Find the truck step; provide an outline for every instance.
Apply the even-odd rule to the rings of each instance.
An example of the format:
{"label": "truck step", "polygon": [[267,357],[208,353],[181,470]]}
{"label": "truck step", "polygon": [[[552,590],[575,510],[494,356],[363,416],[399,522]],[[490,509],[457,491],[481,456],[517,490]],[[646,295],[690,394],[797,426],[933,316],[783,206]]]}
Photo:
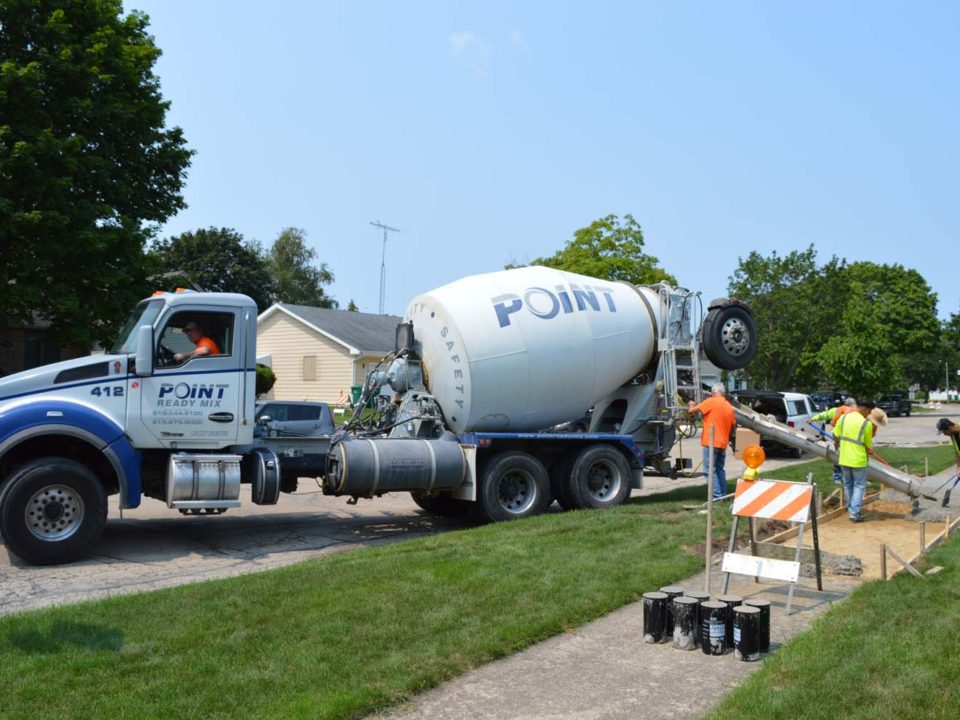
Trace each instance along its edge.
{"label": "truck step", "polygon": [[240,500],[182,500],[170,502],[170,507],[183,510],[190,509],[198,509],[237,508],[242,506]]}

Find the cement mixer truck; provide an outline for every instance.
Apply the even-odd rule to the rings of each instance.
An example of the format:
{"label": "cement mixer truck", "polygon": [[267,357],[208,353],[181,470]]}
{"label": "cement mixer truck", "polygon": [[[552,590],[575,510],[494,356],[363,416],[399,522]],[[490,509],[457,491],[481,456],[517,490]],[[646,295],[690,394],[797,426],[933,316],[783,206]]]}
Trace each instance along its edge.
{"label": "cement mixer truck", "polygon": [[[98,538],[107,520],[107,495],[118,494],[120,509],[136,508],[145,494],[184,514],[219,514],[240,505],[240,485],[249,485],[252,503],[268,505],[296,489],[299,477],[321,477],[324,493],[356,500],[407,491],[422,508],[444,515],[471,513],[488,522],[521,518],[543,511],[554,499],[567,509],[618,505],[642,482],[645,467],[669,471],[670,452],[681,431],[686,401],[699,393],[701,352],[723,369],[741,369],[756,352],[756,336],[749,308],[733,299],[716,301],[703,308],[696,293],[662,284],[642,287],[537,267],[470,276],[412,299],[397,330],[395,351],[368,377],[354,417],[331,437],[254,437],[257,307],[247,296],[221,293],[157,293],[136,305],[115,346],[105,354],[53,364],[0,379],[0,532],[8,550],[31,564],[56,564],[73,559]],[[184,329],[193,322],[215,340],[220,354],[192,357],[183,352]],[[567,424],[582,418],[583,428]]]}

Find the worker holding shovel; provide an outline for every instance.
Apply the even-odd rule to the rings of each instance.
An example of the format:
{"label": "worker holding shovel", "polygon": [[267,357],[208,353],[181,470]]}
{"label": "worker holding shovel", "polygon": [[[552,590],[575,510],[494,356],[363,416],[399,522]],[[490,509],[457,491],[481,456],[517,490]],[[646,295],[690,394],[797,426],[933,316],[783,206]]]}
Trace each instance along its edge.
{"label": "worker holding shovel", "polygon": [[960,427],[947,418],[941,418],[937,424],[937,430],[939,434],[946,435],[949,439],[956,456],[956,472],[953,478],[953,483],[945,493],[941,504],[945,508],[948,504],[952,490],[960,481]]}

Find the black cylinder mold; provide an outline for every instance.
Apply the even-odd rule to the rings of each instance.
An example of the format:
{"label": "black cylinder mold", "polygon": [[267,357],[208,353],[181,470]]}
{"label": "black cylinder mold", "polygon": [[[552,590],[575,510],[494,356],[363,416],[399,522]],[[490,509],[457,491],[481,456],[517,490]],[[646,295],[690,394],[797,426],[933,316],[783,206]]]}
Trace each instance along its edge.
{"label": "black cylinder mold", "polygon": [[[702,620],[700,612],[700,605],[704,602],[710,600],[710,593],[705,591],[687,591],[684,595],[696,599],[698,603],[697,608],[697,627],[700,627]],[[699,630],[697,641],[699,642]]]}
{"label": "black cylinder mold", "polygon": [[757,607],[745,605],[737,605],[733,610],[734,658],[745,661],[757,661],[760,657],[759,643],[761,610]]}
{"label": "black cylinder mold", "polygon": [[672,611],[674,622],[672,637],[674,647],[684,650],[692,650],[696,648],[700,628],[698,623],[700,603],[697,599],[685,596],[672,598]]}
{"label": "black cylinder mold", "polygon": [[761,613],[759,623],[759,650],[762,654],[770,651],[771,610],[771,604],[769,600],[755,599],[751,599],[744,602],[745,605],[755,607],[759,609]]}
{"label": "black cylinder mold", "polygon": [[669,585],[660,588],[660,592],[667,594],[666,615],[665,626],[664,631],[665,641],[672,639],[674,631],[674,625],[673,602],[674,598],[684,595],[684,588],[674,585]]}
{"label": "black cylinder mold", "polygon": [[272,450],[264,448],[257,448],[243,458],[242,465],[243,478],[251,483],[251,498],[255,504],[269,505],[278,503],[280,488],[280,462],[276,453]]}
{"label": "black cylinder mold", "polygon": [[704,654],[713,655],[722,655],[726,652],[727,646],[726,640],[730,609],[725,603],[717,601],[706,601],[700,604],[701,623],[700,630],[701,648]]}
{"label": "black cylinder mold", "polygon": [[726,641],[728,649],[733,647],[733,634],[732,613],[733,607],[743,604],[743,598],[739,595],[722,595],[717,598],[719,602],[726,604],[730,610],[728,617],[727,634]]}
{"label": "black cylinder mold", "polygon": [[462,448],[457,441],[448,439],[398,439],[378,438],[374,439],[350,439],[337,443],[328,454],[326,475],[323,488],[325,494],[370,497],[388,492],[421,490],[429,492],[457,488],[465,481],[467,465]]}
{"label": "black cylinder mold", "polygon": [[667,595],[662,592],[648,592],[643,594],[643,623],[644,643],[658,643],[664,640],[664,631],[666,616]]}

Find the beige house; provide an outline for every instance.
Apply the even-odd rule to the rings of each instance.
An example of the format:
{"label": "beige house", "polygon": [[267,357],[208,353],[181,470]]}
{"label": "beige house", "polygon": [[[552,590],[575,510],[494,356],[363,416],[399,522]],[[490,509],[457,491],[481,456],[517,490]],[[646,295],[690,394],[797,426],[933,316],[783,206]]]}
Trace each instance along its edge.
{"label": "beige house", "polygon": [[265,310],[258,318],[257,356],[271,365],[277,380],[269,398],[282,400],[307,400],[337,403],[342,394],[350,396],[352,386],[362,385],[367,373],[382,358],[394,349],[396,326],[403,318],[389,315],[380,315],[278,303]]}

